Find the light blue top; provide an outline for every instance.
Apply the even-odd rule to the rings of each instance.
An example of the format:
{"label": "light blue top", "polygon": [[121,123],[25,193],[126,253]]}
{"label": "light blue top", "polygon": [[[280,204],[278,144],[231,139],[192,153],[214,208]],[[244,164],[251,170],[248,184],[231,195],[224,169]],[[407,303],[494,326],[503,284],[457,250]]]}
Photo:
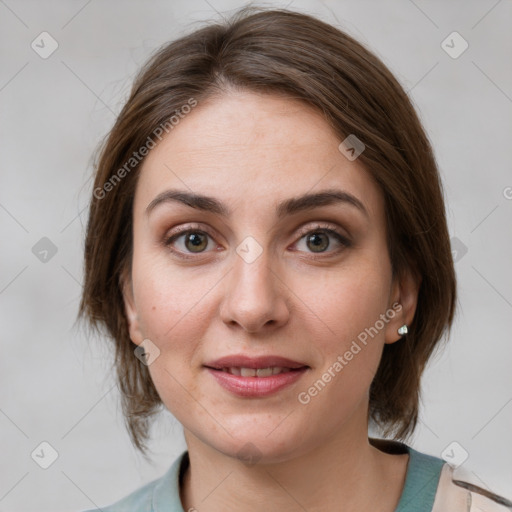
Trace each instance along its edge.
{"label": "light blue top", "polygon": [[[110,506],[99,509],[92,509],[85,512],[96,512],[100,509],[104,512],[185,512],[181,503],[179,494],[180,482],[180,470],[185,471],[189,463],[188,451],[184,451],[173,463],[169,469],[162,477],[151,482],[138,489]],[[402,443],[387,441],[394,446],[393,453],[409,453],[409,459],[403,491],[395,512],[431,512],[439,480],[441,470],[444,463],[442,459],[421,453]]]}

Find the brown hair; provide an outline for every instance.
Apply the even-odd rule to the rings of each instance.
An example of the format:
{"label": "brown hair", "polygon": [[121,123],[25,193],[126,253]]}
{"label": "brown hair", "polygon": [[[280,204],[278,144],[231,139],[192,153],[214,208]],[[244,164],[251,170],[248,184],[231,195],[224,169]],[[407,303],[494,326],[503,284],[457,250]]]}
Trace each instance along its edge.
{"label": "brown hair", "polygon": [[421,374],[434,349],[453,322],[456,298],[456,281],[445,214],[442,186],[431,146],[409,98],[392,74],[378,58],[347,34],[311,16],[291,11],[245,7],[224,23],[212,23],[162,47],[143,67],[136,78],[129,97],[100,151],[89,215],[85,244],[85,279],[79,314],[97,328],[104,327],[115,343],[115,363],[125,421],[134,445],[145,454],[150,419],[162,405],[147,368],[134,355],[135,344],[130,340],[122,293],[123,277],[131,273],[132,227],[132,208],[140,161],[132,162],[133,156],[161,126],[169,126],[169,119],[193,98],[198,103],[231,87],[266,93],[278,93],[301,100],[320,111],[342,140],[352,133],[367,146],[359,159],[382,190],[385,200],[388,246],[394,276],[409,268],[421,277],[416,313],[408,334],[399,342],[385,345],[380,364],[370,389],[369,414],[386,435],[393,434],[396,439],[405,439],[414,431],[418,418]]}

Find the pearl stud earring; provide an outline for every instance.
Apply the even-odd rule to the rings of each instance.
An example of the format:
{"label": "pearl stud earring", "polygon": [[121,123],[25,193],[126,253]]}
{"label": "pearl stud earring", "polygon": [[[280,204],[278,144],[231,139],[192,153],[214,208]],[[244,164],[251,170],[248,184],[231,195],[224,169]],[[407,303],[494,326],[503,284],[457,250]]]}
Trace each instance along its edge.
{"label": "pearl stud earring", "polygon": [[401,337],[402,336],[408,333],[408,328],[406,324],[405,324],[398,329],[398,333]]}

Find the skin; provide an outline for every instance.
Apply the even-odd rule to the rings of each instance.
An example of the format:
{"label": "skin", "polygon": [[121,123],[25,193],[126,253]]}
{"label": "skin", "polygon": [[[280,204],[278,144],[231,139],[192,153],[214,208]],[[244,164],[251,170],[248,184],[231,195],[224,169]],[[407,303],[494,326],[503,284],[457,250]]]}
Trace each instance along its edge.
{"label": "skin", "polygon": [[[350,161],[337,149],[341,141],[316,109],[282,96],[230,91],[197,106],[149,154],[143,164],[134,200],[134,244],[132,272],[123,289],[131,339],[139,345],[147,338],[161,351],[148,368],[162,402],[183,426],[191,464],[180,491],[184,510],[194,507],[197,511],[256,510],[283,511],[367,510],[394,511],[404,486],[408,455],[389,455],[368,444],[368,393],[385,344],[399,341],[398,328],[413,321],[419,284],[407,273],[400,281],[393,278],[386,243],[384,197],[359,160]],[[310,365],[307,373],[291,386],[266,398],[241,398],[220,387],[203,365],[217,357],[242,353],[254,356],[276,354]],[[396,302],[403,307],[333,379],[305,406],[298,401],[298,394],[308,390],[364,330],[376,322]],[[346,203],[322,206],[277,220],[274,209],[279,201],[332,187],[349,193],[360,199],[368,214]],[[161,192],[173,188],[214,196],[233,211],[228,219],[174,202],[161,203],[147,215],[146,208]],[[181,259],[164,243],[180,225],[205,233],[197,250],[185,234],[170,246],[191,259]],[[331,235],[320,236],[319,249],[307,241],[306,232],[318,233],[316,222],[326,223],[352,242],[346,248]],[[235,250],[248,235],[257,241],[263,253],[249,264]],[[257,447],[258,464],[245,465],[236,454],[248,442]]]}

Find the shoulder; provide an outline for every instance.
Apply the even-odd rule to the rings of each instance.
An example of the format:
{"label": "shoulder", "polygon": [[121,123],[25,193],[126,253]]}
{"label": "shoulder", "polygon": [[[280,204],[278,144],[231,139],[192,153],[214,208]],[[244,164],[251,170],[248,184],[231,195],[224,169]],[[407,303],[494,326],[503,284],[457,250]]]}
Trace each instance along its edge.
{"label": "shoulder", "polygon": [[152,512],[163,509],[181,512],[182,511],[179,494],[179,484],[180,472],[188,463],[188,452],[184,451],[175,461],[163,476],[148,483],[142,486],[123,498],[111,504],[111,505],[85,511],[86,512],[96,512],[100,510],[104,512]]}
{"label": "shoulder", "polygon": [[512,508],[512,500],[482,487],[474,473],[466,467],[454,467],[441,458],[418,451],[403,443],[395,441],[377,441],[372,438],[372,443],[383,448],[389,453],[409,453],[409,460],[404,488],[396,512],[510,512]]}
{"label": "shoulder", "polygon": [[448,510],[455,512],[509,512],[512,508],[512,501],[502,496],[496,494],[482,487],[471,472],[460,467],[455,469],[446,462],[442,469],[432,512],[445,512]]}

